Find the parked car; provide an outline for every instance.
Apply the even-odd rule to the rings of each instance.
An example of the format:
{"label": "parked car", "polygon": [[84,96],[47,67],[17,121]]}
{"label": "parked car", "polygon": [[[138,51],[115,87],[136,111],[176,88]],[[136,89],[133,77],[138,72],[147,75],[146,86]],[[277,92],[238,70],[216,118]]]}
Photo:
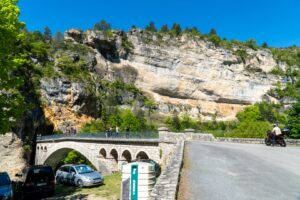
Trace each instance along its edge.
{"label": "parked car", "polygon": [[53,170],[50,166],[44,165],[37,165],[29,167],[26,171],[25,174],[17,174],[16,176],[22,177],[23,181],[22,182],[22,193],[25,199],[27,198],[31,198],[33,196],[50,196],[54,195],[55,189],[55,178]]}
{"label": "parked car", "polygon": [[69,165],[64,165],[59,168],[56,173],[56,182],[59,183],[66,183],[75,185],[79,187],[87,187],[97,185],[99,185],[103,183],[103,177],[99,172],[95,171],[89,166],[82,164],[67,164]]}
{"label": "parked car", "polygon": [[159,177],[161,173],[161,168],[159,164],[153,160],[151,159],[138,159],[130,161],[133,162],[144,162],[149,163],[154,165],[154,168],[156,177]]}
{"label": "parked car", "polygon": [[6,173],[8,172],[0,172],[0,200],[9,200],[13,199],[13,194],[12,183],[8,174]]}

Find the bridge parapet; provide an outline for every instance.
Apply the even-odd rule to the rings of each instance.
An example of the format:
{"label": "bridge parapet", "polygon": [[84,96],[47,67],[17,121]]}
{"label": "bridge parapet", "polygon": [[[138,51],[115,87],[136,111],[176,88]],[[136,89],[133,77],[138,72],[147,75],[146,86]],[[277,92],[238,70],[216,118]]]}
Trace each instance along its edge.
{"label": "bridge parapet", "polygon": [[90,133],[70,134],[58,134],[48,135],[38,136],[37,139],[38,143],[39,142],[47,140],[53,140],[72,139],[94,139],[113,140],[145,140],[152,139],[154,140],[159,138],[159,134],[156,132],[139,132],[119,133],[113,133],[101,132],[99,133]]}

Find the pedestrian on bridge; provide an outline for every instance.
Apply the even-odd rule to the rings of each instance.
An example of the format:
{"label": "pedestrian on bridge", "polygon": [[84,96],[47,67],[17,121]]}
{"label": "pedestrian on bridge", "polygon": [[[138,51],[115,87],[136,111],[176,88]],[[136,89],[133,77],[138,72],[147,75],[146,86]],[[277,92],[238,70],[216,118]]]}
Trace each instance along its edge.
{"label": "pedestrian on bridge", "polygon": [[126,136],[126,138],[129,138],[129,133],[130,129],[128,125],[125,130],[126,134],[125,132]]}
{"label": "pedestrian on bridge", "polygon": [[115,131],[115,136],[116,138],[119,137],[119,128],[120,127],[116,126]]}

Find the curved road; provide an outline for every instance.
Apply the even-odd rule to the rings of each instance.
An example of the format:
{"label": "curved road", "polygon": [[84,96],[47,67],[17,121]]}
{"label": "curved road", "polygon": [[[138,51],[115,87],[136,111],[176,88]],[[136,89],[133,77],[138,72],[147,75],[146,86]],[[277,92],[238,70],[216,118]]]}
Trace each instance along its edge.
{"label": "curved road", "polygon": [[278,200],[300,200],[300,147],[269,147],[262,145],[202,142],[195,141],[187,143],[187,158],[190,162],[188,176],[190,199],[197,200]]}

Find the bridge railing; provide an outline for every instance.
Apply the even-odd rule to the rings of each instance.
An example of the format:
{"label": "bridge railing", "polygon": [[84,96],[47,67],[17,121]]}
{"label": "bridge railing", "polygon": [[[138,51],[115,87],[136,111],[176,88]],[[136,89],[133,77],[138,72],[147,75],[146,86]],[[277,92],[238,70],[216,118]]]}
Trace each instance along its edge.
{"label": "bridge railing", "polygon": [[157,139],[159,138],[159,134],[156,132],[118,132],[120,133],[112,132],[102,132],[98,133],[89,133],[69,134],[61,134],[45,135],[41,135],[37,137],[37,141],[46,140],[52,139],[50,140],[61,139],[77,138],[80,139],[89,139],[89,138],[93,139],[97,138],[102,139]]}

